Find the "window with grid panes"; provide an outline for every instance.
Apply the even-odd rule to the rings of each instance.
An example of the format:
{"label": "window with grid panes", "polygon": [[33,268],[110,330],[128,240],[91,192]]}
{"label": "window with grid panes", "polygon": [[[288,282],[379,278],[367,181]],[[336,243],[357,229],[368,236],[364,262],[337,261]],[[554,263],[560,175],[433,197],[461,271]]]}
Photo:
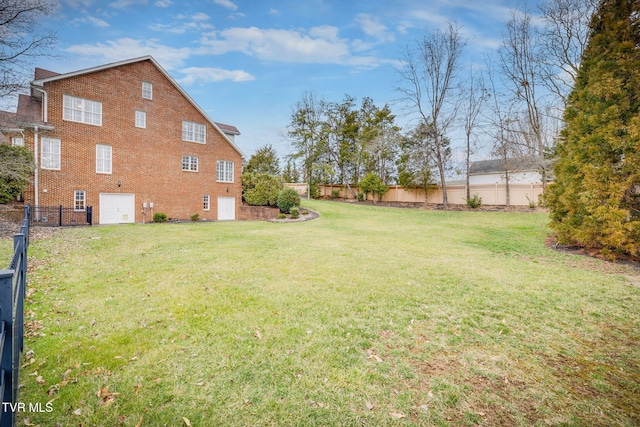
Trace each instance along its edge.
{"label": "window with grid panes", "polygon": [[146,128],[146,112],[142,111],[135,111],[135,126],[141,128]]}
{"label": "window with grid panes", "polygon": [[61,158],[61,139],[43,137],[41,140],[41,160],[40,165],[43,169],[47,169],[60,170]]}
{"label": "window with grid panes", "polygon": [[182,158],[182,170],[185,171],[190,171],[197,172],[198,170],[198,157],[194,156],[183,155]]}
{"label": "window with grid panes", "polygon": [[182,121],[182,139],[186,141],[201,143],[205,143],[206,139],[206,125],[197,123],[186,121]]}
{"label": "window with grid panes", "polygon": [[83,190],[76,190],[74,193],[74,210],[77,211],[82,211],[86,210],[86,192]]}
{"label": "window with grid panes", "polygon": [[98,144],[96,147],[96,173],[111,174],[112,172],[112,146]]}
{"label": "window with grid panes", "polygon": [[217,161],[216,168],[216,178],[218,182],[234,182],[234,163],[230,161],[219,160],[221,161]]}
{"label": "window with grid panes", "polygon": [[145,99],[152,100],[153,98],[153,87],[152,83],[146,82],[142,82],[142,98]]}
{"label": "window with grid panes", "polygon": [[63,120],[102,126],[102,103],[72,96],[64,95],[63,98]]}

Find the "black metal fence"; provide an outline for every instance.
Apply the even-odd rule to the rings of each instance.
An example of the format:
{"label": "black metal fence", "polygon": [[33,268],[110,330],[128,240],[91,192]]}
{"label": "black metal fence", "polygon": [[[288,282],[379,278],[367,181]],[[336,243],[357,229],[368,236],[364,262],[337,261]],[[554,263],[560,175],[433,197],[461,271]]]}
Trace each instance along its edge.
{"label": "black metal fence", "polygon": [[74,208],[69,208],[61,206],[33,206],[31,214],[31,226],[49,226],[53,227],[64,226],[81,226],[92,225],[92,206],[87,207],[85,210],[77,210]]}
{"label": "black metal fence", "polygon": [[16,423],[16,414],[19,408],[18,399],[20,356],[23,348],[24,326],[24,300],[26,288],[27,262],[27,251],[29,244],[30,206],[25,206],[24,218],[19,232],[14,237],[14,253],[8,269],[0,271],[0,346],[2,356],[0,366],[0,393],[2,397],[2,409],[0,413],[0,427],[14,427]]}

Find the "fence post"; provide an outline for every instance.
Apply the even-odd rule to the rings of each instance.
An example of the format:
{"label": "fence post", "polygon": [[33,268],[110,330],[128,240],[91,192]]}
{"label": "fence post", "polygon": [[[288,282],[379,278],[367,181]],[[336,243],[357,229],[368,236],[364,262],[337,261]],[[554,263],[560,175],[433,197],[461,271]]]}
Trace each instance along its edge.
{"label": "fence post", "polygon": [[87,209],[87,222],[91,227],[92,223],[92,206],[88,206]]}
{"label": "fence post", "polygon": [[[0,365],[1,379],[0,377],[3,403],[10,403],[15,404],[13,393],[13,360],[12,337],[13,333],[12,316],[12,290],[13,286],[14,270],[0,270],[0,317],[1,335],[0,342],[2,345],[2,356]],[[1,418],[0,426],[7,427],[15,425],[15,413],[4,404],[0,413]]]}

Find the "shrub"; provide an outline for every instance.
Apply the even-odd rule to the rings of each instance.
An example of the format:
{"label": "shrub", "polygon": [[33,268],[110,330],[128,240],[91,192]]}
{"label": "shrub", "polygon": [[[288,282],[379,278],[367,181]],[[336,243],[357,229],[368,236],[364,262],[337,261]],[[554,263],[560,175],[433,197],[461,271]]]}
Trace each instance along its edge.
{"label": "shrub", "polygon": [[200,221],[199,220],[199,214],[196,213],[196,214],[191,215],[191,221],[196,222]]}
{"label": "shrub", "polygon": [[467,207],[468,206],[472,208],[475,209],[481,206],[482,204],[482,198],[476,193],[470,198],[466,200]]}
{"label": "shrub", "polygon": [[286,214],[282,213],[280,213],[277,215],[277,219],[286,219]]}
{"label": "shrub", "polygon": [[339,198],[340,194],[340,190],[332,190],[331,193],[331,197],[332,199],[336,199]]}
{"label": "shrub", "polygon": [[320,188],[318,184],[314,182],[313,182],[309,185],[310,197],[314,199],[319,199],[320,197]]}
{"label": "shrub", "polygon": [[158,212],[153,215],[153,222],[158,223],[162,223],[167,221],[167,216],[166,214],[161,212]]}
{"label": "shrub", "polygon": [[0,168],[0,203],[6,203],[13,199],[24,191],[29,181],[29,179],[35,167],[34,158],[33,154],[25,147],[15,147],[4,144],[0,144],[0,157],[1,161]]}
{"label": "shrub", "polygon": [[294,206],[290,210],[290,214],[292,219],[296,219],[299,218],[300,214],[299,212],[299,208]]}
{"label": "shrub", "polygon": [[362,192],[358,192],[357,196],[357,200],[361,202],[364,201],[365,197],[365,194]]}
{"label": "shrub", "polygon": [[300,205],[300,197],[296,190],[292,188],[286,188],[279,192],[277,199],[277,205],[280,210],[285,213],[290,213],[290,209],[294,207]]}
{"label": "shrub", "polygon": [[379,201],[382,197],[388,190],[388,188],[377,174],[372,172],[368,172],[365,176],[360,182],[360,188],[365,195],[369,193],[373,193],[374,197],[373,199],[375,204],[375,197],[377,194]]}
{"label": "shrub", "polygon": [[309,213],[310,212],[306,209],[303,209],[301,212],[302,215],[308,215]]}
{"label": "shrub", "polygon": [[247,204],[257,206],[276,206],[278,194],[283,187],[280,176],[261,173],[243,173],[242,178],[243,198]]}

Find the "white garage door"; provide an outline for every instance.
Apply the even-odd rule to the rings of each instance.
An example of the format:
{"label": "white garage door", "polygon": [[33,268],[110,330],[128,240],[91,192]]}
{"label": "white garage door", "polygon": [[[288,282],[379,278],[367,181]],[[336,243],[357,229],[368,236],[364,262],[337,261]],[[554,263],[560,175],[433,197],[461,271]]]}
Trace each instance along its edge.
{"label": "white garage door", "polygon": [[218,197],[218,220],[235,220],[235,197]]}
{"label": "white garage door", "polygon": [[135,199],[134,194],[112,194],[100,193],[100,205],[99,224],[106,224],[133,223],[135,220]]}

